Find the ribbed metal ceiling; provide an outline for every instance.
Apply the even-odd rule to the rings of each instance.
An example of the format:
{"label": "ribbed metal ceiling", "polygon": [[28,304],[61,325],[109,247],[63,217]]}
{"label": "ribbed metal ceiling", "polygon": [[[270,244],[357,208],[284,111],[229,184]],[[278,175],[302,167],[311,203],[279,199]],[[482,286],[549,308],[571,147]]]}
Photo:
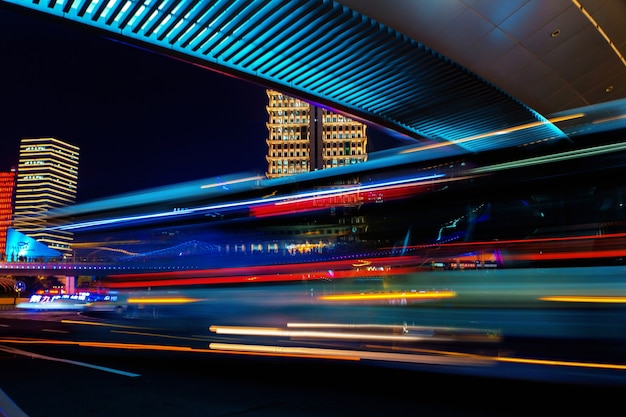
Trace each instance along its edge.
{"label": "ribbed metal ceiling", "polygon": [[331,0],[215,0],[211,1],[185,0],[1,0],[102,30],[135,44],[201,64],[207,67],[266,85],[414,137],[454,143],[468,151],[478,151],[513,146],[565,137],[563,133],[533,110],[447,58],[402,34]]}

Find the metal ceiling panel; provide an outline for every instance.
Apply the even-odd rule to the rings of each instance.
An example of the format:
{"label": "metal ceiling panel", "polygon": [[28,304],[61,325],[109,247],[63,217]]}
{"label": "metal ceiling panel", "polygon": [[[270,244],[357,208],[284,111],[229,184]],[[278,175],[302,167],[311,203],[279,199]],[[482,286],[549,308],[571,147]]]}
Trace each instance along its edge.
{"label": "metal ceiling panel", "polygon": [[[272,87],[370,122],[374,122],[416,138],[424,137],[457,145],[468,152],[543,142],[565,136],[540,115],[568,114],[567,110],[620,100],[626,97],[626,64],[621,56],[626,46],[626,3],[612,0],[508,0],[443,0],[435,2],[427,0],[360,0],[230,1],[134,0],[3,1],[89,26],[124,40]],[[579,124],[567,131],[568,135],[588,130]]]}
{"label": "metal ceiling panel", "polygon": [[[2,1],[93,28],[132,43],[260,83],[349,114],[353,117],[379,124],[416,138],[452,143],[472,152],[503,146],[514,146],[565,136],[536,111],[441,53],[365,14],[360,13],[332,0],[212,0],[51,0],[43,2],[35,0],[2,0]],[[467,38],[467,47],[480,42],[494,26],[476,11],[455,0],[417,3],[422,6],[416,11],[423,21],[431,18],[422,14],[426,3],[431,4],[427,12],[446,19],[436,25],[445,31],[442,37],[447,42]],[[490,134],[521,125],[534,127],[498,135],[497,140]],[[503,8],[498,11],[498,20],[514,13]],[[407,8],[413,8],[414,2],[402,2]]]}
{"label": "metal ceiling panel", "polygon": [[[453,60],[547,117],[564,110],[612,102],[618,102],[626,97],[626,32],[626,2],[614,0],[479,0],[448,0],[441,2],[422,0],[337,0],[342,4],[370,16]],[[473,11],[492,24],[494,29],[470,47],[441,31],[457,18],[460,26],[471,27],[474,19],[459,19],[459,16],[470,16],[464,9]],[[555,30],[558,36],[551,37]],[[474,29],[469,29],[470,37]]]}

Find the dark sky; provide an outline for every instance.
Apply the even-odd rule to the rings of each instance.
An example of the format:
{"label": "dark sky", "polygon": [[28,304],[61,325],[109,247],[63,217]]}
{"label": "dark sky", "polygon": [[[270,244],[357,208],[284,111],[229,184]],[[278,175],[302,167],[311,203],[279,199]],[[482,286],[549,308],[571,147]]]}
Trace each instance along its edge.
{"label": "dark sky", "polygon": [[[0,131],[0,171],[7,171],[17,164],[20,139],[24,137],[56,137],[80,147],[78,202],[85,201],[138,190],[239,172],[265,173],[267,100],[263,86],[230,77],[102,37],[93,33],[46,20],[38,16],[0,7],[0,73],[2,81]],[[370,129],[370,152],[390,147],[384,136]]]}

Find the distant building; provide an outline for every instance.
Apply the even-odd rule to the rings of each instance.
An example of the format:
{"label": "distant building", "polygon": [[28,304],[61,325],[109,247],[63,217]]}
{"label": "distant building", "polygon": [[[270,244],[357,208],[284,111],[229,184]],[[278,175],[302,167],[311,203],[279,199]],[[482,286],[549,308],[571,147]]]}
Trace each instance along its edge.
{"label": "distant building", "polygon": [[16,175],[16,171],[14,170],[8,172],[0,172],[0,260],[6,260],[7,230],[11,225],[13,213],[13,207]]}
{"label": "distant building", "polygon": [[78,174],[79,148],[56,138],[23,138],[20,144],[19,161],[15,194],[13,226],[19,232],[66,256],[71,254],[71,245],[73,237],[71,232],[48,229],[49,223],[44,215],[50,210],[74,204],[76,200]]}
{"label": "distant building", "polygon": [[269,178],[275,178],[318,170],[354,164],[365,161],[367,157],[367,142],[366,125],[349,118],[286,95],[274,90],[269,89],[266,91],[268,98],[267,110],[269,118],[267,125],[268,131],[267,143],[268,147],[267,161],[269,166],[265,175]]}

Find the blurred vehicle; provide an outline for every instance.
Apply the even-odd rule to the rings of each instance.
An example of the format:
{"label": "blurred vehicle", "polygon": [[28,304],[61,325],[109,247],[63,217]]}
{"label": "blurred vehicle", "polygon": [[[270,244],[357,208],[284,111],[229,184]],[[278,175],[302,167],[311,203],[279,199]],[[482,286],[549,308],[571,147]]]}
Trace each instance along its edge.
{"label": "blurred vehicle", "polygon": [[133,308],[129,308],[128,299],[127,295],[116,293],[118,292],[111,292],[111,293],[92,300],[84,306],[83,313],[95,315],[106,315],[125,316],[131,312]]}

